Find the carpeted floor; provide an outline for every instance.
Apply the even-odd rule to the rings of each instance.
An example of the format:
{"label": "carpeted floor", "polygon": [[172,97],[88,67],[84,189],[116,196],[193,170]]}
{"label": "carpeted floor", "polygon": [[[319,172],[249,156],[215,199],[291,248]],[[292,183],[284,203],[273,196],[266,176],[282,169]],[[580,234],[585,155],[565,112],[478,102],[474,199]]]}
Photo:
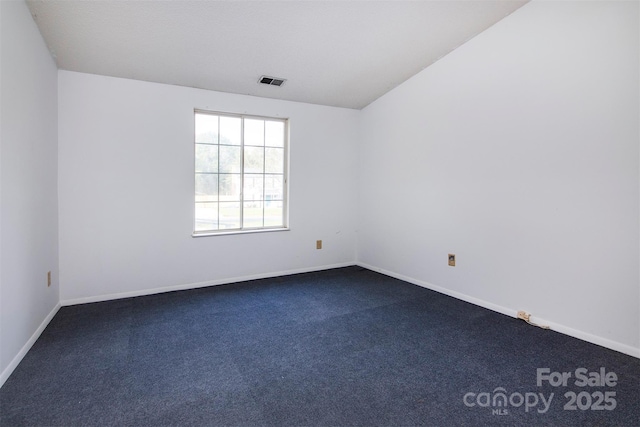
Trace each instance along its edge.
{"label": "carpeted floor", "polygon": [[[196,426],[460,426],[475,425],[640,426],[640,360],[519,321],[365,269],[352,267],[222,286],[62,308],[0,391],[0,427],[31,425],[40,426]],[[537,368],[549,368],[551,383],[563,372],[571,373],[566,385],[537,384]],[[580,386],[584,375],[596,382],[601,368],[605,368],[605,386]]]}

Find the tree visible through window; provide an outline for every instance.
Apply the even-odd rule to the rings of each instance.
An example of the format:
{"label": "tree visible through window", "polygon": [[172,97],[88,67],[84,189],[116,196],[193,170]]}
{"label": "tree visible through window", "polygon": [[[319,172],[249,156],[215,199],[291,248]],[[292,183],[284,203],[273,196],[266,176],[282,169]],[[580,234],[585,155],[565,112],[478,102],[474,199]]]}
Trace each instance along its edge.
{"label": "tree visible through window", "polygon": [[206,234],[224,231],[286,228],[287,121],[283,119],[230,115],[196,110],[195,115],[195,234]]}

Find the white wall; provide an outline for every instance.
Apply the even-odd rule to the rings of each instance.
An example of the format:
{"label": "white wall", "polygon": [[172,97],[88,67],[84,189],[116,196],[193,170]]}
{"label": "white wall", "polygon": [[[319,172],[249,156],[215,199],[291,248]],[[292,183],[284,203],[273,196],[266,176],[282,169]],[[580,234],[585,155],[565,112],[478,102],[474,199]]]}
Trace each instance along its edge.
{"label": "white wall", "polygon": [[[1,108],[0,225],[1,229],[0,288],[0,385],[4,382],[55,312],[59,298],[58,280],[57,127],[57,69],[24,2],[0,1],[1,37]],[[52,271],[53,284],[47,288],[47,271]]]}
{"label": "white wall", "polygon": [[[185,287],[351,264],[355,262],[355,220],[357,175],[355,169],[359,111],[311,105],[70,72],[59,71],[59,174],[61,299],[64,304]],[[290,231],[193,238],[193,108],[258,115],[290,118]],[[323,239],[323,250],[315,250],[316,239]]]}
{"label": "white wall", "polygon": [[[571,335],[640,356],[639,203],[639,15],[637,2],[534,2],[528,4],[363,110],[362,125],[358,262],[511,315],[517,310],[527,310],[539,321]],[[447,267],[447,253],[457,254],[457,267]]]}

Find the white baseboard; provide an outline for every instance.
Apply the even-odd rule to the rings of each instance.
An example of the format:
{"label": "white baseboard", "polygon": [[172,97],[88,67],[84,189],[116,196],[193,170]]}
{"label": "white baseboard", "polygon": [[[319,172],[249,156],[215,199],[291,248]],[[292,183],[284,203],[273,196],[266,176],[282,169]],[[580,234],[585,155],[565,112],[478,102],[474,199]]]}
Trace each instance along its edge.
{"label": "white baseboard", "polygon": [[[505,307],[458,292],[454,291],[420,280],[390,271],[360,262],[356,265],[423,287],[435,291],[478,306],[515,318],[517,317],[517,310]],[[640,358],[640,348],[636,348],[622,343],[574,329],[539,317],[531,318],[535,323],[549,326],[550,329],[563,334],[607,348],[638,358]]]}
{"label": "white baseboard", "polygon": [[638,358],[640,358],[640,348],[636,348],[625,344],[602,337],[568,327],[564,325],[538,318],[537,323],[543,323],[548,326],[553,330],[566,335],[601,346]]}
{"label": "white baseboard", "polygon": [[[332,269],[356,265],[438,292],[511,317],[517,317],[517,310],[505,307],[441,287],[410,277],[360,262],[358,263],[347,262],[329,265],[273,272],[222,279],[128,292],[103,295],[72,299],[60,301],[41,323],[37,329],[6,368],[0,375],[0,388],[3,385],[21,361],[62,306],[104,301],[176,291],[192,289],[274,277]],[[540,318],[534,318],[535,323],[548,325],[552,330],[635,357],[640,359],[640,349],[615,341],[578,330]]]}
{"label": "white baseboard", "polygon": [[336,264],[312,267],[281,271],[272,272],[236,277],[184,284],[128,292],[100,295],[80,298],[70,299],[60,301],[61,306],[68,306],[89,303],[106,301],[141,296],[150,295],[168,292],[193,289],[234,283],[275,277],[286,276],[295,274],[326,270],[356,265],[354,261]]}
{"label": "white baseboard", "polygon": [[50,322],[61,307],[61,303],[57,303],[51,312],[44,319],[36,330],[14,358],[0,375],[0,387],[2,387],[18,365],[40,336],[41,334]]}

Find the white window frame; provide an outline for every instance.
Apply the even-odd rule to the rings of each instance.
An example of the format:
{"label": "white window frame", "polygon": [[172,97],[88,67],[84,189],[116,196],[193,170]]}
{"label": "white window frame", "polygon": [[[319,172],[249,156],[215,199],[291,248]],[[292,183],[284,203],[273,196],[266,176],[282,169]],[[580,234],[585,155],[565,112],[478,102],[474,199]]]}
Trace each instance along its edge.
{"label": "white window frame", "polygon": [[[199,109],[194,109],[193,136],[193,174],[194,180],[193,193],[194,197],[192,206],[193,208],[193,230],[192,237],[199,237],[236,234],[257,233],[289,230],[289,132],[289,119],[285,118],[212,111]],[[198,174],[196,163],[196,149],[198,144],[204,144],[196,142],[196,126],[195,122],[197,114],[203,114],[221,117],[226,117],[241,118],[240,164],[240,198],[239,202],[240,206],[240,228],[234,228],[211,230],[196,230],[196,205],[203,202],[196,201],[196,178]],[[275,121],[284,123],[283,160],[283,176],[282,225],[274,226],[250,227],[244,227],[244,184],[245,174],[255,174],[253,173],[245,173],[244,154],[245,140],[245,133],[244,129],[245,119],[254,119],[268,121]],[[267,195],[263,191],[261,203],[267,202]],[[268,174],[263,170],[262,175],[266,177]]]}

